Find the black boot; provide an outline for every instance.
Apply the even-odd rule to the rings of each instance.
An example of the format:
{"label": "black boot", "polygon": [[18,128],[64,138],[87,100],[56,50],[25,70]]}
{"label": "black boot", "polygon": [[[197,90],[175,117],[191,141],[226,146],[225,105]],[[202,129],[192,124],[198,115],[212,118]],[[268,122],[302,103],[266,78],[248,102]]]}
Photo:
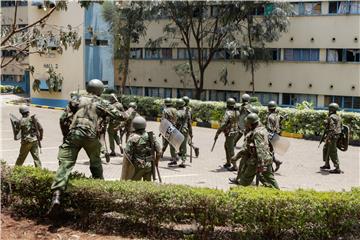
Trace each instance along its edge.
{"label": "black boot", "polygon": [[199,155],[199,148],[198,147],[194,147],[195,157],[198,157]]}
{"label": "black boot", "polygon": [[229,178],[230,183],[235,184],[237,184],[238,186],[239,182],[237,178]]}
{"label": "black boot", "polygon": [[325,165],[320,167],[321,170],[326,170],[330,169],[330,165],[329,164],[325,164]]}
{"label": "black boot", "polygon": [[226,163],[222,166],[225,168],[227,168],[231,167],[231,164],[230,163]]}
{"label": "black boot", "polygon": [[238,170],[237,166],[233,164],[233,166],[229,168],[228,167],[228,171],[238,171]]}
{"label": "black boot", "polygon": [[279,170],[280,166],[282,163],[281,161],[274,159],[273,162],[274,162],[276,166],[274,172],[277,172]]}
{"label": "black boot", "polygon": [[60,200],[61,196],[61,190],[55,190],[53,194],[51,206],[48,212],[48,215],[55,217],[59,214],[60,210],[60,206],[61,204]]}
{"label": "black boot", "polygon": [[335,169],[329,171],[329,173],[334,174],[341,174],[342,172],[339,168],[335,168]]}
{"label": "black boot", "polygon": [[109,156],[114,157],[116,157],[116,154],[113,150],[109,155]]}

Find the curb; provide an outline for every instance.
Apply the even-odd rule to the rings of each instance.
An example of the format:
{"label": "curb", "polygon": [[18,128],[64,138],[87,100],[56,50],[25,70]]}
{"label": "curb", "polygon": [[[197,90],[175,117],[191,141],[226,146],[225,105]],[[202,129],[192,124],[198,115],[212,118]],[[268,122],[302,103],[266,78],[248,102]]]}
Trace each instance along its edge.
{"label": "curb", "polygon": [[[34,107],[46,109],[59,110],[63,110],[66,108],[56,107],[42,105],[30,104],[31,105],[26,104],[26,105]],[[21,105],[24,103],[19,104],[21,103],[16,103],[9,101],[7,102],[4,103],[6,104],[13,105],[17,106],[15,105]]]}

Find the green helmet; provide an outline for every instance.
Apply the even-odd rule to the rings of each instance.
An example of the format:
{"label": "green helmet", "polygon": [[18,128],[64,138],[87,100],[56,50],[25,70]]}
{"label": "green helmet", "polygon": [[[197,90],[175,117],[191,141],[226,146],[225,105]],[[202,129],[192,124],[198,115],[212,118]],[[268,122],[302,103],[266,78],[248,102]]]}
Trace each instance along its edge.
{"label": "green helmet", "polygon": [[185,101],[182,99],[178,99],[177,102],[177,106],[180,107],[184,107],[185,105]]}
{"label": "green helmet", "polygon": [[141,117],[142,116],[139,116],[135,117],[132,121],[132,126],[134,130],[145,130],[146,126],[146,122],[145,118]]}
{"label": "green helmet", "polygon": [[172,104],[172,100],[169,98],[165,98],[164,102],[165,106],[171,106]]}
{"label": "green helmet", "polygon": [[190,98],[188,96],[184,96],[181,98],[185,101],[185,105],[188,105],[190,101]]}
{"label": "green helmet", "polygon": [[137,109],[137,105],[136,102],[130,102],[128,106],[130,107],[128,108],[134,108],[136,110]]}
{"label": "green helmet", "polygon": [[109,102],[112,104],[116,102],[118,102],[117,96],[113,93],[111,94],[110,95]]}
{"label": "green helmet", "polygon": [[338,104],[333,102],[334,103],[330,103],[328,109],[329,107],[329,111],[335,112],[339,109],[339,105]]}
{"label": "green helmet", "polygon": [[259,114],[259,109],[254,106],[251,106],[250,109],[251,114],[252,113]]}
{"label": "green helmet", "polygon": [[235,99],[233,98],[228,98],[227,101],[227,107],[234,107],[236,103]]}
{"label": "green helmet", "polygon": [[255,124],[259,122],[259,118],[257,114],[255,113],[250,113],[250,115],[249,113],[245,119],[245,124],[249,124],[251,125]]}
{"label": "green helmet", "polygon": [[242,102],[249,102],[250,100],[250,95],[248,94],[243,94],[242,97]]}
{"label": "green helmet", "polygon": [[272,110],[276,109],[277,105],[275,101],[270,101],[268,104],[268,109]]}
{"label": "green helmet", "polygon": [[21,114],[29,113],[30,111],[28,106],[24,105],[22,106],[20,106],[19,111]]}
{"label": "green helmet", "polygon": [[87,89],[86,87],[87,92],[94,94],[98,96],[99,96],[103,93],[104,87],[104,85],[101,80],[97,79],[92,79],[92,81],[91,79],[87,85]]}

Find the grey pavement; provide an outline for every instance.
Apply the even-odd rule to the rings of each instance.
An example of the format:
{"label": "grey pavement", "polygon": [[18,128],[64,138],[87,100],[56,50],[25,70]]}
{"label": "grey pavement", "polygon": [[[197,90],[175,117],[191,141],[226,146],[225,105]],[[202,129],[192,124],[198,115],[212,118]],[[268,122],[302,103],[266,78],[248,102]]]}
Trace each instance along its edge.
{"label": "grey pavement", "polygon": [[[322,147],[318,148],[318,142],[288,138],[291,144],[287,154],[278,158],[284,162],[276,175],[277,180],[282,190],[292,190],[300,188],[307,189],[311,188],[322,191],[333,190],[337,191],[350,190],[351,187],[360,186],[360,148],[351,146],[347,152],[338,151],[340,160],[340,165],[345,174],[334,175],[330,175],[325,172],[320,172],[319,167],[323,165],[322,158]],[[227,189],[234,186],[229,183],[228,178],[236,176],[234,172],[229,172],[220,167],[225,163],[224,140],[223,134],[220,136],[213,152],[210,151],[216,130],[204,128],[194,127],[194,144],[200,148],[200,154],[199,158],[194,158],[191,165],[188,160],[186,169],[180,168],[169,168],[167,165],[170,155],[169,150],[164,154],[165,159],[160,162],[160,170],[162,177],[164,183],[186,184],[187,185],[223,189]],[[44,139],[42,143],[43,147],[40,157],[44,167],[52,170],[56,170],[58,165],[57,156],[59,146],[62,142],[62,136],[59,124],[59,118],[62,111],[30,107],[31,114],[36,114],[44,129]],[[9,112],[19,116],[18,106],[4,104],[7,100],[15,98],[17,96],[9,95],[1,95],[1,109],[0,158],[13,165],[17,157],[20,145],[20,141],[14,141],[9,116]],[[104,175],[107,180],[116,180],[120,179],[122,164],[122,156],[112,157],[110,163],[106,164],[103,160]],[[90,175],[88,158],[85,152],[81,150],[76,164],[74,170]],[[148,130],[152,130],[158,135],[159,122],[148,122]],[[25,162],[26,165],[33,165],[33,161],[30,153]]]}

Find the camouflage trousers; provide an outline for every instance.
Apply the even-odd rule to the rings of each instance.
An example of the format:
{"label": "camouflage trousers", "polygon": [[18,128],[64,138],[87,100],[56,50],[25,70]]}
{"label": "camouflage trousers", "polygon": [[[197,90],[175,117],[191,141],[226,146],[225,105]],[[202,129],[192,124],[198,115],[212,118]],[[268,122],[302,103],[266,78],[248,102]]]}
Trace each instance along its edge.
{"label": "camouflage trousers", "polygon": [[339,169],[339,161],[337,151],[337,146],[338,136],[336,136],[327,140],[326,140],[325,144],[323,148],[323,160],[325,163],[325,165],[329,165],[329,159],[330,161],[330,158],[333,163],[335,168]]}
{"label": "camouflage trousers", "polygon": [[91,138],[74,134],[69,134],[64,143],[59,147],[58,158],[59,162],[59,166],[57,171],[53,182],[51,188],[53,190],[66,190],[67,185],[69,180],[69,176],[76,162],[79,151],[83,148],[87,154],[90,159],[90,169],[93,178],[103,179],[103,170],[101,161],[100,154],[101,145],[98,138]]}
{"label": "camouflage trousers", "polygon": [[164,153],[164,149],[165,151],[168,146],[170,147],[170,151],[171,157],[172,159],[176,159],[176,151],[174,147],[170,144],[169,143],[163,136],[162,139],[162,153]]}
{"label": "camouflage trousers", "polygon": [[19,166],[23,165],[24,162],[29,152],[30,152],[33,158],[35,167],[40,167],[41,169],[41,164],[39,156],[39,153],[38,142],[36,141],[32,142],[22,142],[21,145],[19,155],[16,161],[15,165]]}
{"label": "camouflage trousers", "polygon": [[[241,173],[239,181],[239,185],[244,186],[250,186],[256,176],[257,172],[257,166],[252,164],[247,164],[245,163],[244,167]],[[259,180],[265,187],[269,187],[279,189],[279,187],[274,175],[271,164],[269,164],[266,169],[267,170],[259,174]]]}
{"label": "camouflage trousers", "polygon": [[234,146],[235,148],[238,142],[241,138],[243,136],[243,132],[242,131],[238,131],[240,132],[235,136],[234,141]]}
{"label": "camouflage trousers", "polygon": [[225,141],[224,146],[226,154],[226,160],[227,164],[231,164],[231,159],[234,155],[234,140],[236,136],[236,134],[227,134],[229,135],[225,135]]}
{"label": "camouflage trousers", "polygon": [[111,152],[115,152],[115,141],[117,146],[118,145],[120,144],[120,138],[118,134],[118,131],[116,131],[113,129],[115,128],[110,125],[109,126],[107,130],[108,132],[109,145]]}
{"label": "camouflage trousers", "polygon": [[151,181],[152,173],[152,169],[147,167],[145,168],[140,168],[135,166],[135,172],[131,180],[136,181],[141,181],[139,180],[147,181]]}
{"label": "camouflage trousers", "polygon": [[[179,150],[178,154],[180,158],[183,163],[186,161],[187,151],[188,135],[188,133],[186,132],[182,132],[184,139],[179,149]],[[176,156],[175,148],[171,146],[170,146],[170,150],[172,158],[173,156],[177,157]]]}

